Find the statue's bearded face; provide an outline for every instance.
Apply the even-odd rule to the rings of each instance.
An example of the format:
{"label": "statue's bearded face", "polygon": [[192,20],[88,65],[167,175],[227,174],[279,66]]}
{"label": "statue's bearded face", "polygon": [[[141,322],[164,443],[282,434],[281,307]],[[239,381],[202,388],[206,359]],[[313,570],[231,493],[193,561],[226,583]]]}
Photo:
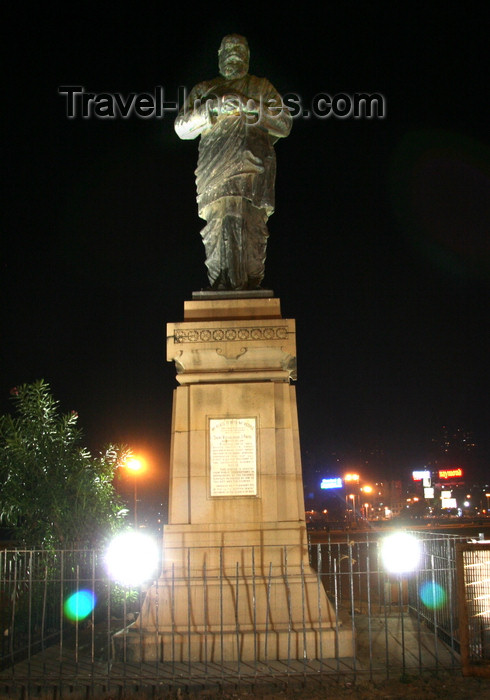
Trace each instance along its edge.
{"label": "statue's bearded face", "polygon": [[219,69],[222,76],[228,79],[240,78],[244,76],[248,73],[249,63],[249,51],[247,43],[243,40],[233,37],[226,37],[222,43],[219,52]]}

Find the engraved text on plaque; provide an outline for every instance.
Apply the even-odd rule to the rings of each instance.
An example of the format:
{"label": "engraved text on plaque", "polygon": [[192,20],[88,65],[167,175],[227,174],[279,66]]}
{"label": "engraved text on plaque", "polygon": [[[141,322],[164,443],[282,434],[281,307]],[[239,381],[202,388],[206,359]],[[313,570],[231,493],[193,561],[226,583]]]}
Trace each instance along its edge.
{"label": "engraved text on plaque", "polygon": [[226,418],[224,419],[210,419],[209,423],[210,465],[210,493],[211,497],[222,496],[257,496],[256,418]]}

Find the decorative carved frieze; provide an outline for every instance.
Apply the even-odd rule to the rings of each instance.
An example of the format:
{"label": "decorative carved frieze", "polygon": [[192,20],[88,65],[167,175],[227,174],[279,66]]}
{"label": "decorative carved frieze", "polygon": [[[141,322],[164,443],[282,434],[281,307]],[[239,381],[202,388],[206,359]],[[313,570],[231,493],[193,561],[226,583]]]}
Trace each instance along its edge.
{"label": "decorative carved frieze", "polygon": [[262,327],[256,326],[233,328],[228,327],[216,328],[203,328],[175,329],[174,336],[174,344],[184,343],[219,342],[225,341],[229,342],[236,341],[241,341],[287,340],[288,336],[288,328],[285,324],[278,326],[268,326]]}
{"label": "decorative carved frieze", "polygon": [[[167,360],[175,362],[178,383],[194,383],[243,381],[289,381],[296,378],[295,322],[291,319],[275,318],[256,318],[251,316],[264,310],[260,307],[270,300],[260,300],[261,304],[254,298],[249,318],[244,318],[246,303],[241,303],[239,318],[230,318],[233,308],[225,318],[213,318],[214,306],[208,301],[202,302],[209,320],[193,319],[167,325]],[[219,317],[225,311],[220,307],[218,311]],[[201,309],[193,308],[194,316]]]}

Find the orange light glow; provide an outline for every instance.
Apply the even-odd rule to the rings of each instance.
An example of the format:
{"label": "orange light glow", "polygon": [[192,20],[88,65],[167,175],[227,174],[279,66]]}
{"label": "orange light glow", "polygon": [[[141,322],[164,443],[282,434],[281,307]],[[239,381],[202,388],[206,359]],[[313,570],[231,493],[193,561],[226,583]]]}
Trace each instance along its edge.
{"label": "orange light glow", "polygon": [[356,481],[358,482],[360,477],[359,474],[351,473],[349,473],[344,476],[344,481]]}
{"label": "orange light glow", "polygon": [[133,456],[126,461],[125,467],[135,472],[140,472],[145,468],[146,464],[144,458],[140,457]]}

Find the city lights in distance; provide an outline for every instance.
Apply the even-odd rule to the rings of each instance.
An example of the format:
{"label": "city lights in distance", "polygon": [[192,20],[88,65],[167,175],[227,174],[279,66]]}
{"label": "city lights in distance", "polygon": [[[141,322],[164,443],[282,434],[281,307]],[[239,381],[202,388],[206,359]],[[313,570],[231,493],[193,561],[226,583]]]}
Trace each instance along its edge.
{"label": "city lights in distance", "polygon": [[349,473],[344,475],[344,481],[349,482],[359,482],[360,477],[359,474],[353,473]]}
{"label": "city lights in distance", "polygon": [[320,489],[331,489],[342,488],[343,484],[341,478],[337,477],[333,478],[323,478],[320,484]]}

